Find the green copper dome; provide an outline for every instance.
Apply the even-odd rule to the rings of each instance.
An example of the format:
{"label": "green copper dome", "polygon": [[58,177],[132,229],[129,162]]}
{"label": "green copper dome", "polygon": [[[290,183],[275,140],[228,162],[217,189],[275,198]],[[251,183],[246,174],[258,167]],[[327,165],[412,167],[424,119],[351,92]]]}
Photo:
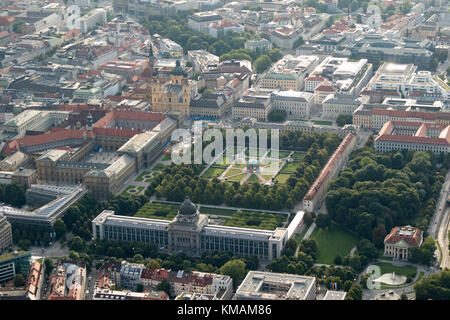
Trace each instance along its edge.
{"label": "green copper dome", "polygon": [[189,215],[187,216],[195,215],[197,212],[197,208],[190,200],[188,196],[187,195],[184,201],[181,205],[178,212],[181,215]]}
{"label": "green copper dome", "polygon": [[171,73],[173,74],[171,75],[183,76],[187,76],[187,74],[185,70],[181,66],[180,60],[178,60],[177,59],[175,69],[174,67]]}

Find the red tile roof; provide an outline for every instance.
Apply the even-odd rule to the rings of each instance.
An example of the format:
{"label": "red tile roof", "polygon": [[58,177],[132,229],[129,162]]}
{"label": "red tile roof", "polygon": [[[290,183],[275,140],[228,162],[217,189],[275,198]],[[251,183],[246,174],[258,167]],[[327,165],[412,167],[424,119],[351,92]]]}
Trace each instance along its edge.
{"label": "red tile roof", "polygon": [[320,189],[324,184],[324,183],[335,168],[341,159],[342,155],[352,141],[356,137],[352,133],[346,134],[346,136],[330,158],[325,166],[320,173],[318,178],[316,179],[306,195],[305,194],[304,200],[312,200]]}
{"label": "red tile roof", "polygon": [[8,26],[12,24],[15,20],[14,16],[0,16],[0,26]]}
{"label": "red tile roof", "polygon": [[167,117],[163,113],[149,112],[140,111],[122,110],[115,109],[115,110],[109,112],[102,118],[95,123],[93,127],[105,127],[116,119],[140,120],[145,121],[156,121],[161,122]]}
{"label": "red tile roof", "polygon": [[[420,247],[423,237],[423,233],[420,229],[408,226],[402,227],[397,226],[390,231],[392,232],[385,237],[384,243],[394,244],[398,242],[403,240],[411,246],[416,247]],[[413,235],[402,234],[402,232],[411,232]]]}
{"label": "red tile roof", "polygon": [[53,128],[52,130],[48,131],[43,134],[32,136],[27,136],[16,141],[21,145],[28,146],[37,145],[54,142],[54,141],[58,141],[70,139],[83,139],[83,135],[85,132],[85,130],[80,130],[57,128]]}

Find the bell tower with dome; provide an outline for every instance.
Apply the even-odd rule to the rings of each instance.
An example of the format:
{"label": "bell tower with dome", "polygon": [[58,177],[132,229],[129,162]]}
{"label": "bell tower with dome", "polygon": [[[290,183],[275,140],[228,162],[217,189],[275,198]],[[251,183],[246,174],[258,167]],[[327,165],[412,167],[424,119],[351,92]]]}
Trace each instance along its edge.
{"label": "bell tower with dome", "polygon": [[200,252],[200,234],[203,229],[208,223],[208,216],[200,213],[198,205],[194,205],[187,195],[184,201],[180,206],[177,215],[175,218],[170,224],[168,228],[169,236],[169,248],[171,248],[171,253],[183,252],[189,255],[197,256]]}
{"label": "bell tower with dome", "polygon": [[175,110],[180,111],[186,115],[190,115],[190,105],[191,97],[196,90],[192,80],[189,80],[187,73],[181,65],[180,60],[176,60],[176,66],[172,69],[169,82],[161,82],[161,78],[153,77],[150,84],[152,95],[152,111],[157,112],[165,112]]}

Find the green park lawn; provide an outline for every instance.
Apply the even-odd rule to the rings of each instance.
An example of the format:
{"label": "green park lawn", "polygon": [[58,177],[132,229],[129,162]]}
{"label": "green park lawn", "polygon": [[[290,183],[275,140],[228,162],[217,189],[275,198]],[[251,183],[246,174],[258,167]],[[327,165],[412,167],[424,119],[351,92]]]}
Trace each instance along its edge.
{"label": "green park lawn", "polygon": [[214,163],[215,164],[213,165],[226,167],[231,164],[233,160],[232,159],[225,156],[222,159],[222,161],[218,161],[218,160]]}
{"label": "green park lawn", "polygon": [[287,174],[281,173],[277,175],[274,180],[275,183],[284,184],[288,181],[287,180],[291,177],[291,174]]}
{"label": "green park lawn", "polygon": [[141,173],[135,180],[136,181],[143,181],[144,179],[143,177],[146,175],[150,174],[152,172],[148,171],[145,171]]}
{"label": "green park lawn", "polygon": [[228,181],[232,181],[239,182],[247,175],[247,173],[243,173],[229,178],[227,178]]}
{"label": "green park lawn", "polygon": [[380,275],[382,275],[386,273],[390,273],[394,272],[398,275],[402,275],[413,278],[416,276],[417,272],[417,267],[409,265],[403,266],[396,266],[386,262],[382,262],[374,264],[380,268]]}
{"label": "green park lawn", "polygon": [[171,220],[175,217],[179,209],[179,205],[173,204],[162,203],[152,202],[148,202],[141,207],[135,215],[137,217],[157,219]]}
{"label": "green park lawn", "polygon": [[161,161],[167,161],[171,160],[171,154],[166,154],[162,157]]}
{"label": "green park lawn", "polygon": [[238,169],[231,169],[229,170],[228,170],[224,177],[228,177],[234,175],[235,175],[242,172],[242,170]]}
{"label": "green park lawn", "polygon": [[313,123],[319,125],[325,125],[329,126],[333,125],[333,122],[329,121],[319,120],[312,120]]}
{"label": "green park lawn", "polygon": [[292,158],[296,161],[300,161],[304,159],[306,154],[307,153],[295,152],[294,152],[292,156]]}
{"label": "green park lawn", "polygon": [[[142,186],[135,186],[131,185],[127,187],[121,194],[126,196],[131,195],[136,195],[140,193],[145,188]],[[139,191],[135,192],[130,192],[128,191],[132,189],[136,189]]]}
{"label": "green park lawn", "polygon": [[238,169],[242,168],[245,168],[246,166],[246,164],[242,163],[237,163],[233,164],[232,168],[240,168]]}
{"label": "green park lawn", "polygon": [[299,164],[298,162],[286,162],[284,166],[282,167],[280,171],[285,172],[293,173],[297,171],[296,170]]}
{"label": "green park lawn", "polygon": [[[287,216],[282,214],[267,213],[252,211],[240,211],[218,208],[212,208],[200,207],[200,212],[204,214],[211,215],[225,216],[223,225],[230,226],[250,228],[256,229],[273,230],[277,227],[281,227],[285,222]],[[172,220],[176,215],[179,208],[179,204],[172,204],[153,202],[148,202],[138,210],[138,212],[134,215],[137,217],[168,220]]]}
{"label": "green park lawn", "polygon": [[161,163],[157,163],[153,168],[153,170],[158,171],[163,170],[166,166]]}
{"label": "green park lawn", "polygon": [[317,226],[312,233],[311,238],[315,240],[317,244],[318,248],[318,252],[317,263],[324,264],[334,264],[334,260],[337,255],[339,255],[342,257],[346,256],[354,246],[356,246],[358,239],[353,235],[333,224],[331,224],[326,230],[320,229]]}
{"label": "green park lawn", "polygon": [[210,167],[203,175],[202,177],[207,178],[212,178],[219,177],[225,170],[225,168],[218,168]]}
{"label": "green park lawn", "polygon": [[254,174],[251,174],[249,178],[245,181],[248,183],[259,183],[260,181],[258,177]]}
{"label": "green park lawn", "polygon": [[[289,151],[278,151],[278,158],[280,159],[288,157],[290,153]],[[274,155],[272,151],[270,151],[268,155],[268,157],[273,157],[275,154]]]}

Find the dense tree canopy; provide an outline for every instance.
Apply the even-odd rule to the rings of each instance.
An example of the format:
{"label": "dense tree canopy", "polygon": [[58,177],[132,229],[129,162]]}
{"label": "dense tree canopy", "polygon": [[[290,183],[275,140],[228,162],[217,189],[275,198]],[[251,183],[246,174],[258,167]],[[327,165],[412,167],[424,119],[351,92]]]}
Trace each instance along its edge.
{"label": "dense tree canopy", "polygon": [[450,300],[450,270],[446,269],[441,272],[424,278],[415,284],[414,288],[416,297],[416,300],[426,300],[430,299],[435,300]]}
{"label": "dense tree canopy", "polygon": [[437,158],[431,153],[408,151],[385,153],[377,153],[371,148],[366,147],[353,153],[346,167],[335,180],[330,183],[329,190],[325,201],[330,217],[339,224],[355,232],[361,237],[371,240],[378,246],[382,246],[382,239],[395,225],[412,224],[425,231],[430,218],[434,211],[437,196],[438,196],[448,168],[448,159],[441,156],[437,157],[441,162],[445,160],[445,165],[437,172]]}

